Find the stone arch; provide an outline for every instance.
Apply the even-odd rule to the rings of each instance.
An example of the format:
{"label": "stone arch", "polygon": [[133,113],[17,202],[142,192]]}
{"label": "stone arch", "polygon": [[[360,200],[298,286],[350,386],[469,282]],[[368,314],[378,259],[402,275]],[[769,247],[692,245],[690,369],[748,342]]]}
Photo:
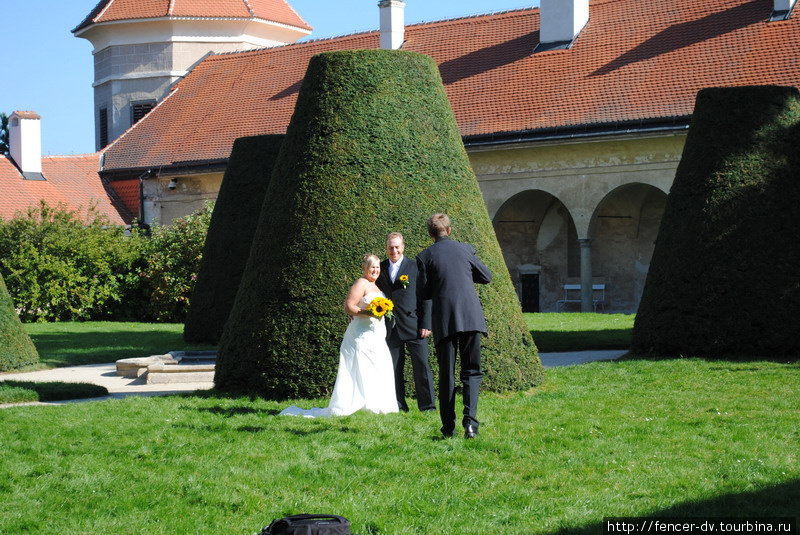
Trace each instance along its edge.
{"label": "stone arch", "polygon": [[526,190],[509,197],[494,213],[493,224],[505,261],[523,305],[523,311],[556,311],[556,302],[563,294],[563,283],[570,277],[578,277],[580,269],[580,254],[575,224],[569,211],[562,201],[553,195],[542,190]]}
{"label": "stone arch", "polygon": [[605,309],[610,312],[632,313],[636,311],[640,300],[667,197],[666,193],[653,185],[636,182],[620,186],[608,192],[598,204],[592,215],[589,227],[592,252],[592,275],[596,281],[601,281],[606,285],[605,298]]}

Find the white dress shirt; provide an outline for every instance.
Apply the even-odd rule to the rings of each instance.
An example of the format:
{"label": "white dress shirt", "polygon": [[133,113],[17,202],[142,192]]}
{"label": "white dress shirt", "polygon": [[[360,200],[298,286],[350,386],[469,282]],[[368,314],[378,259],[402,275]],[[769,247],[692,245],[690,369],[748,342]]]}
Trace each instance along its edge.
{"label": "white dress shirt", "polygon": [[391,282],[394,283],[398,275],[399,269],[402,262],[405,257],[401,256],[396,263],[389,261],[389,274]]}

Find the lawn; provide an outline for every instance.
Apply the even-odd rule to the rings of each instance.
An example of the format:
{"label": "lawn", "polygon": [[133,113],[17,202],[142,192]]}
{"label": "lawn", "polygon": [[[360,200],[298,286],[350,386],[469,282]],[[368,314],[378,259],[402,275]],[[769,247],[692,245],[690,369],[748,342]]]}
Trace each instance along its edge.
{"label": "lawn", "polygon": [[55,323],[28,323],[23,325],[37,347],[43,368],[48,368],[113,362],[121,358],[142,357],[157,354],[163,354],[173,350],[200,349],[212,349],[212,346],[187,344],[182,340],[183,324],[116,322],[57,322]]}
{"label": "lawn", "polygon": [[535,342],[540,352],[552,352],[603,349],[629,349],[631,342],[631,336],[635,315],[631,314],[569,313],[526,313],[524,315]]}
{"label": "lawn", "polygon": [[349,518],[357,534],[601,533],[603,517],[634,515],[767,517],[797,515],[800,491],[800,363],[734,362],[681,359],[611,361],[547,370],[548,383],[530,392],[508,395],[483,394],[480,407],[481,435],[475,440],[439,439],[437,414],[416,412],[381,416],[359,413],[350,417],[315,420],[276,416],[289,403],[321,406],[326,400],[275,402],[203,394],[162,398],[141,397],[63,406],[17,407],[0,411],[0,503],[0,533],[49,533],[56,525],[60,534],[175,534],[180,533],[253,534],[275,517],[302,512],[337,513]]}
{"label": "lawn", "polygon": [[[183,324],[113,322],[56,322],[52,323],[32,323],[24,324],[25,329],[32,338],[40,354],[41,368],[48,368],[113,362],[122,358],[138,357],[165,353],[172,350],[203,349],[213,349],[213,346],[187,344],[182,340]],[[579,313],[537,313],[524,315],[540,352],[567,351],[589,349],[625,349],[629,347],[634,315]]]}

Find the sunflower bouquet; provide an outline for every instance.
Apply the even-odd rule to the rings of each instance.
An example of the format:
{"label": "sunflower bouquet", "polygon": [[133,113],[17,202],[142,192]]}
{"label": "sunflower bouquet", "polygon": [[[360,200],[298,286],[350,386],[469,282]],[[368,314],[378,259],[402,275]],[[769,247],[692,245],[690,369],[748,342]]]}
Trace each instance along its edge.
{"label": "sunflower bouquet", "polygon": [[394,304],[390,299],[379,296],[373,299],[367,306],[366,311],[372,314],[373,317],[380,318],[386,317],[389,321],[393,319],[393,312]]}

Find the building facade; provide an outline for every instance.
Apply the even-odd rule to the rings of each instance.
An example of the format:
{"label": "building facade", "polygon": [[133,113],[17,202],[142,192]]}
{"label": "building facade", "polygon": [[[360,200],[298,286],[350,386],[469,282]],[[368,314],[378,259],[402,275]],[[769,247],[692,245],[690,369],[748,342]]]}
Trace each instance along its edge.
{"label": "building facade", "polygon": [[[387,0],[379,4],[385,14],[380,31],[236,53],[213,54],[200,61],[161,101],[157,108],[103,151],[101,175],[115,188],[140,181],[144,195],[139,216],[146,221],[167,221],[192,211],[216,195],[233,141],[240,136],[283,133],[290,119],[309,58],[322,51],[367,48],[399,48],[431,55],[437,63],[510,271],[526,311],[591,310],[598,304],[607,312],[634,312],[637,308],[665,203],[681,154],[697,92],[704,87],[738,85],[800,85],[800,67],[796,52],[800,44],[800,21],[793,4],[775,0],[679,0],[656,4],[625,0],[543,0],[540,7],[399,27],[401,2]],[[578,285],[578,297],[565,295],[566,284]],[[228,88],[225,95],[214,89],[221,86]]]}

